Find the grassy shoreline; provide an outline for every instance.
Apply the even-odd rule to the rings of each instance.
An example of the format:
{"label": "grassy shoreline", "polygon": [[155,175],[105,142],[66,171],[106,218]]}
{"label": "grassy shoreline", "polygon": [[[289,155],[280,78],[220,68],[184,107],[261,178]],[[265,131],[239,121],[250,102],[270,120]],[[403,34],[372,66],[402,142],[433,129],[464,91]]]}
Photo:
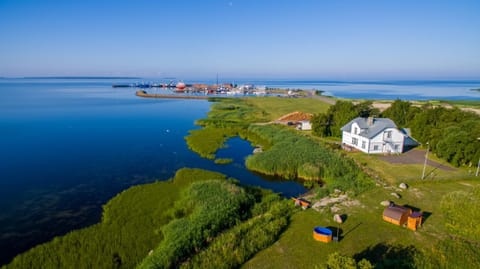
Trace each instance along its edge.
{"label": "grassy shoreline", "polygon": [[[208,257],[209,262],[221,265],[228,261],[231,266],[238,267],[259,251],[267,247],[275,241],[288,224],[292,206],[288,201],[273,193],[256,188],[239,186],[235,180],[229,179],[223,174],[204,170],[183,168],[178,171],[173,179],[135,186],[120,193],[105,204],[101,222],[91,226],[55,238],[51,241],[37,246],[15,257],[12,262],[1,268],[169,268],[204,268],[204,257]],[[225,253],[218,246],[224,247],[227,243],[232,251]]]}

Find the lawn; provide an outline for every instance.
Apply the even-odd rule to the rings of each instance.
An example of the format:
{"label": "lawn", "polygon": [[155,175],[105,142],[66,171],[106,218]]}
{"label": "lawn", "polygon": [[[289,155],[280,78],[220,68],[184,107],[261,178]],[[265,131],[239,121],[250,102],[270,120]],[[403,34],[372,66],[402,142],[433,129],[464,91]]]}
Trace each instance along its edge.
{"label": "lawn", "polygon": [[[403,246],[414,245],[417,249],[429,249],[446,237],[448,233],[445,228],[443,216],[438,203],[444,195],[453,190],[467,190],[473,185],[478,185],[478,181],[460,181],[428,182],[412,183],[409,189],[404,191],[388,189],[379,187],[371,191],[366,192],[353,199],[359,202],[348,205],[337,205],[340,209],[339,213],[347,215],[346,221],[340,225],[341,233],[339,243],[333,242],[327,244],[315,241],[312,237],[312,230],[316,226],[332,227],[335,235],[335,225],[332,215],[327,208],[320,212],[311,209],[300,211],[293,215],[290,225],[275,244],[260,252],[245,264],[243,268],[312,268],[319,267],[324,264],[329,254],[336,251],[344,255],[353,256],[360,253],[367,255],[373,249],[378,250],[387,245],[398,245]],[[422,227],[415,232],[383,221],[382,214],[384,207],[379,204],[383,200],[391,200],[398,204],[403,205],[407,204],[415,207],[425,212],[427,216]],[[392,191],[402,194],[402,199],[397,199],[390,195]]]}
{"label": "lawn", "polygon": [[296,98],[274,97],[251,97],[244,99],[246,102],[264,110],[268,115],[267,116],[271,120],[275,120],[284,115],[292,112],[297,111],[315,114],[316,113],[325,113],[330,105],[324,102],[317,99],[311,98]]}

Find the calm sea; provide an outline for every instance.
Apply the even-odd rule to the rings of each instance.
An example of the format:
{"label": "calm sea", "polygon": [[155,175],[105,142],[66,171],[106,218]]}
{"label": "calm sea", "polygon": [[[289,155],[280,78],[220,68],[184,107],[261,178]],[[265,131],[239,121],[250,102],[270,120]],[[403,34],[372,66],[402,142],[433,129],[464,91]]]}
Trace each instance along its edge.
{"label": "calm sea", "polygon": [[138,98],[134,95],[135,89],[126,88],[116,89],[111,87],[112,83],[125,81],[106,80],[16,79],[0,79],[0,265],[9,261],[13,256],[53,237],[98,222],[101,216],[101,206],[116,194],[132,185],[167,179],[173,176],[176,170],[183,167],[203,168],[221,172],[238,179],[243,183],[271,189],[289,196],[297,195],[305,191],[301,184],[294,182],[282,182],[260,177],[244,169],[244,158],[253,151],[249,143],[238,138],[228,141],[229,147],[219,151],[219,157],[233,158],[234,162],[228,165],[216,165],[212,161],[201,158],[187,148],[184,138],[190,129],[195,129],[194,120],[205,117],[211,104],[204,100],[167,100]]}

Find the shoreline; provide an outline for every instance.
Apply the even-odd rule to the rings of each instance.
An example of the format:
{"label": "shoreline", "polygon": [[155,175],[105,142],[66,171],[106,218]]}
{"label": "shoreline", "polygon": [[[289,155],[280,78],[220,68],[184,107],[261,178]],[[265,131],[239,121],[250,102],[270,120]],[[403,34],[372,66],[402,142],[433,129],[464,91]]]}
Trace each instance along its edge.
{"label": "shoreline", "polygon": [[[232,96],[214,96],[188,95],[180,94],[182,95],[162,94],[150,94],[142,90],[138,90],[135,94],[136,96],[146,98],[174,99],[180,99],[207,100],[211,98],[228,98]],[[373,106],[381,111],[381,112],[390,107],[394,100],[371,100]],[[302,98],[314,98],[318,100],[322,101],[331,105],[335,104],[337,100],[344,100],[341,98],[337,98],[328,96],[324,96],[310,95]],[[466,107],[456,106],[460,109],[464,111],[468,111],[480,115],[480,109],[473,107]],[[433,100],[424,101],[416,100],[408,102],[415,102],[419,103],[437,101]],[[444,106],[451,109],[454,105],[444,104],[438,104],[436,105]],[[355,100],[357,103],[361,100],[370,100],[368,99],[345,99],[348,100]],[[419,104],[416,105],[419,106]]]}

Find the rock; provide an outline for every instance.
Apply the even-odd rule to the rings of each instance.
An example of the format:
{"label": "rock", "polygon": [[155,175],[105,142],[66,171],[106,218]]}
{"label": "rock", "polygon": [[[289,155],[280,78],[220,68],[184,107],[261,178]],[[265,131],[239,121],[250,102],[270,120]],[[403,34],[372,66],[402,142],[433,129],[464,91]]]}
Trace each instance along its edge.
{"label": "rock", "polygon": [[380,204],[383,206],[388,206],[392,203],[388,200],[384,200],[386,201],[382,201]]}
{"label": "rock", "polygon": [[264,152],[262,151],[264,150],[260,147],[258,147],[253,150],[253,154],[256,154]]}
{"label": "rock", "polygon": [[342,191],[338,189],[334,189],[334,193],[337,193],[338,194],[342,192]]}
{"label": "rock", "polygon": [[392,191],[391,195],[398,199],[402,198],[401,197],[400,194],[393,192]]}
{"label": "rock", "polygon": [[402,182],[402,183],[399,184],[399,188],[404,190],[408,188],[408,185]]}
{"label": "rock", "polygon": [[334,221],[340,224],[343,223],[343,219],[342,218],[339,214],[335,214],[333,220],[334,218]]}
{"label": "rock", "polygon": [[335,213],[341,210],[339,207],[334,206],[330,208],[330,211],[333,213]]}

